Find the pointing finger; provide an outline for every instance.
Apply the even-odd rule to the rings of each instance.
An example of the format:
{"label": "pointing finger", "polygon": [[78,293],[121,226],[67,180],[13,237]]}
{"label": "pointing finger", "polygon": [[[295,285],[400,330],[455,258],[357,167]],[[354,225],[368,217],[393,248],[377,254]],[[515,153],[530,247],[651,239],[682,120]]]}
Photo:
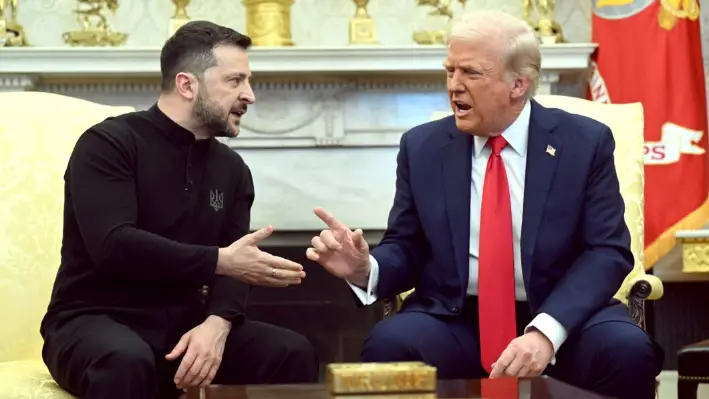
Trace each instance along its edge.
{"label": "pointing finger", "polygon": [[346,229],[347,227],[336,219],[322,208],[315,208],[314,212],[316,216],[322,220],[329,228],[334,230],[337,229]]}

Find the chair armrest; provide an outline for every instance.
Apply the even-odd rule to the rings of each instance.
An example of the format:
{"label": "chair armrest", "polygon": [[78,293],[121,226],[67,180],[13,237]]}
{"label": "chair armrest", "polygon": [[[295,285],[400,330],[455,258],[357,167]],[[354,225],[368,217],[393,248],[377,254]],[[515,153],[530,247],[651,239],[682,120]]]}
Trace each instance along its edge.
{"label": "chair armrest", "polygon": [[627,299],[629,309],[631,318],[643,329],[646,327],[644,306],[646,300],[656,300],[661,298],[663,294],[663,286],[661,280],[657,277],[653,275],[644,274],[634,278],[629,282],[630,288]]}
{"label": "chair armrest", "polygon": [[630,283],[631,290],[628,297],[637,296],[647,300],[659,300],[663,295],[664,290],[662,282],[657,276],[647,274],[643,274],[632,279]]}

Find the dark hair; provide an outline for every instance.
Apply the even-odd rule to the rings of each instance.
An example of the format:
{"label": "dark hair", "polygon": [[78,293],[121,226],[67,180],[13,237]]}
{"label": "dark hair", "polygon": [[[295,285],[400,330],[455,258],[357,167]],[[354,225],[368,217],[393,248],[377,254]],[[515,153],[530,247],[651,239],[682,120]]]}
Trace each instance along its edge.
{"label": "dark hair", "polygon": [[247,50],[252,44],[251,38],[232,29],[207,21],[191,21],[179,28],[173,36],[169,38],[161,50],[160,63],[162,79],[162,91],[172,90],[175,86],[175,76],[181,72],[189,72],[201,77],[206,69],[216,65],[217,61],[212,50],[216,47],[222,45],[230,45],[239,47]]}

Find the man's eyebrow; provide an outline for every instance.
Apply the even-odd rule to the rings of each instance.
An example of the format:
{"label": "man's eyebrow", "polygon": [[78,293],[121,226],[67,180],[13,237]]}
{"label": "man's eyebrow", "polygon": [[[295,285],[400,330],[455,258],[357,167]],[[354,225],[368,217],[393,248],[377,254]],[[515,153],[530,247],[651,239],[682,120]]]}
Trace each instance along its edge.
{"label": "man's eyebrow", "polygon": [[227,75],[228,80],[229,79],[234,78],[245,79],[249,77],[250,76],[245,73],[241,72],[236,72],[238,73],[232,73]]}

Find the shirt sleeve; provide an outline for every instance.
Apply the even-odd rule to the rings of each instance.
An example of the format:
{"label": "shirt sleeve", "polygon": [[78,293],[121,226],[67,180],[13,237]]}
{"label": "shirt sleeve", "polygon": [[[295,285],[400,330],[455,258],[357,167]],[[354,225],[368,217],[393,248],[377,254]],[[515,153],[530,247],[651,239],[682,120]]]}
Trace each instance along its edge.
{"label": "shirt sleeve", "polygon": [[194,284],[205,284],[213,281],[218,255],[218,247],[213,247],[183,244],[137,228],[136,156],[136,149],[107,132],[94,127],[83,134],[77,142],[70,158],[65,176],[67,195],[67,207],[71,206],[77,224],[89,255],[97,268],[108,276],[140,276],[146,279],[153,279],[165,282],[190,282]]}
{"label": "shirt sleeve", "polygon": [[[250,229],[250,213],[255,196],[252,176],[249,168],[241,161],[239,168],[244,170],[239,175],[235,183],[234,205],[229,209],[227,223],[220,236],[219,247],[227,247],[248,233]],[[208,315],[215,315],[232,322],[242,319],[251,285],[226,276],[216,276],[208,304]]]}
{"label": "shirt sleeve", "polygon": [[554,356],[552,357],[551,364],[555,364],[556,359],[555,356],[561,346],[567,338],[568,334],[565,328],[559,322],[549,315],[545,313],[539,313],[525,329],[525,333],[527,333],[534,328],[547,337],[552,344],[553,348]]}
{"label": "shirt sleeve", "polygon": [[360,287],[353,284],[347,281],[347,283],[364,306],[373,304],[377,301],[376,290],[378,282],[379,271],[379,267],[378,263],[374,257],[370,254],[370,272],[366,291]]}

